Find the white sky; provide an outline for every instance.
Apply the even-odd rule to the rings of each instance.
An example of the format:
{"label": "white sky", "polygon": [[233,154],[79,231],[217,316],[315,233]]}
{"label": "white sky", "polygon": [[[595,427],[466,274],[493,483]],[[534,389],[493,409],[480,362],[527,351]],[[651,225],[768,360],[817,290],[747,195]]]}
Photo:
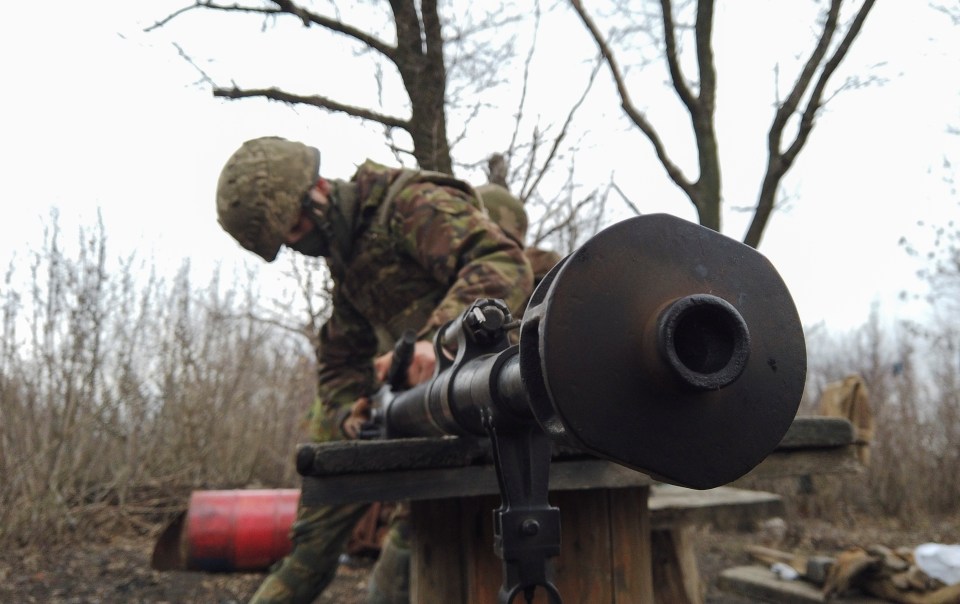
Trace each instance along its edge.
{"label": "white sky", "polygon": [[[294,26],[282,31],[284,62],[268,54],[282,43],[250,21],[231,23],[197,11],[152,34],[140,30],[188,1],[147,3],[111,0],[93,5],[56,0],[40,9],[23,2],[9,5],[0,26],[2,100],[0,146],[5,200],[0,225],[0,271],[16,257],[18,270],[26,272],[26,251],[39,248],[50,205],[60,207],[62,228],[70,234],[77,224],[92,225],[101,207],[111,256],[123,258],[134,251],[172,269],[189,257],[200,278],[218,261],[227,267],[257,265],[215,224],[214,198],[215,180],[226,157],[245,139],[274,133],[319,146],[325,175],[347,177],[365,156],[392,163],[378,128],[309,108],[293,109],[256,100],[220,101],[196,81],[199,73],[177,54],[174,40],[198,58],[227,53],[242,57],[244,72],[225,62],[200,64],[226,81],[235,75],[241,84],[278,83],[305,93],[319,92],[320,79],[349,78],[338,66],[356,70],[347,47],[317,49],[317,33]],[[960,125],[960,30],[923,3],[895,0],[877,4],[844,67],[845,73],[876,74],[888,79],[885,85],[847,92],[830,102],[805,150],[783,185],[793,201],[772,219],[760,249],[777,267],[794,296],[804,324],[824,323],[833,330],[862,325],[876,300],[888,319],[915,314],[917,309],[896,301],[898,292],[922,287],[912,276],[917,268],[897,244],[902,235],[922,243],[925,232],[914,225],[919,220],[940,224],[957,216],[957,203],[943,183],[943,156],[960,161],[960,137],[945,134],[947,124]],[[719,128],[727,205],[747,205],[755,199],[765,159],[763,152],[775,85],[772,68],[776,58],[786,66],[808,48],[812,22],[804,16],[785,15],[782,0],[719,4],[715,34],[719,81]],[[580,117],[591,124],[577,159],[578,173],[604,180],[611,174],[643,212],[667,212],[693,220],[691,205],[666,180],[643,138],[623,122],[605,71]],[[561,43],[546,52],[550,37],[541,32],[542,59],[555,65],[537,84],[537,93],[561,109],[580,93],[576,49],[593,47],[571,14],[563,14],[549,26]],[[507,142],[502,133],[484,125],[460,149],[460,160],[474,161]],[[651,85],[633,97],[660,125],[672,115],[658,103],[677,104],[669,92]],[[745,228],[746,215],[727,211],[725,233],[739,240]],[[356,77],[355,100],[369,93],[366,77]],[[278,267],[263,271],[265,282],[280,280]],[[257,81],[247,73],[265,73],[276,80]],[[513,107],[505,105],[501,122],[509,123]],[[668,147],[674,135],[663,125]]]}

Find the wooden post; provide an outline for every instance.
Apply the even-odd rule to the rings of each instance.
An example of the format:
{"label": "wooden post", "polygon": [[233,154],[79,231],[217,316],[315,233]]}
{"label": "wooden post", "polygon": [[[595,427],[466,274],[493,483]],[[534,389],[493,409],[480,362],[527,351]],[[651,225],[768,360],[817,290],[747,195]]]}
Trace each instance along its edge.
{"label": "wooden post", "polygon": [[[561,555],[553,561],[550,575],[565,601],[571,603],[652,604],[654,600],[651,569],[650,518],[647,503],[649,486],[618,489],[602,489],[554,492],[550,496],[551,503],[561,508]],[[411,520],[414,530],[411,570],[411,602],[462,602],[466,604],[495,604],[502,579],[502,565],[493,550],[492,510],[500,504],[497,496],[411,501]],[[546,603],[546,596],[539,590],[535,603]]]}
{"label": "wooden post", "polygon": [[704,589],[700,579],[692,533],[694,527],[681,525],[673,528],[653,531],[651,539],[653,554],[653,578],[656,595],[656,601],[660,604],[704,604]]}
{"label": "wooden post", "polygon": [[413,536],[411,544],[410,589],[411,602],[466,602],[463,570],[470,555],[470,548],[461,546],[462,521],[458,499],[411,501],[411,521]]}

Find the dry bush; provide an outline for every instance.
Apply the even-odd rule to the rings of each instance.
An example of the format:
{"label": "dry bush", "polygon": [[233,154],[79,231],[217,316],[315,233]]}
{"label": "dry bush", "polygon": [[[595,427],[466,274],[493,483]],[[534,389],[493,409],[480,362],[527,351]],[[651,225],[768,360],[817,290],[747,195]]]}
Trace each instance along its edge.
{"label": "dry bush", "polygon": [[10,264],[0,294],[3,336],[0,356],[0,541],[31,542],[73,535],[88,535],[103,519],[137,525],[184,505],[186,493],[195,488],[224,488],[253,485],[288,486],[294,482],[293,444],[301,438],[300,419],[316,392],[313,353],[306,338],[256,318],[257,292],[223,288],[216,276],[201,290],[191,285],[187,263],[169,283],[131,256],[109,271],[103,225],[81,230],[79,243],[71,254],[65,247],[54,214],[40,251],[31,254],[25,294],[19,293],[15,276],[22,266]]}
{"label": "dry bush", "polygon": [[932,334],[907,323],[884,329],[875,310],[864,325],[850,333],[838,335],[808,333],[809,358],[808,391],[802,414],[815,414],[817,402],[825,384],[858,372],[867,382],[875,425],[870,464],[861,474],[819,479],[809,506],[817,513],[846,515],[856,512],[887,515],[906,520],[932,515],[955,513],[960,494],[960,452],[956,445],[960,436],[960,385],[957,378],[957,334],[948,327],[942,327]]}

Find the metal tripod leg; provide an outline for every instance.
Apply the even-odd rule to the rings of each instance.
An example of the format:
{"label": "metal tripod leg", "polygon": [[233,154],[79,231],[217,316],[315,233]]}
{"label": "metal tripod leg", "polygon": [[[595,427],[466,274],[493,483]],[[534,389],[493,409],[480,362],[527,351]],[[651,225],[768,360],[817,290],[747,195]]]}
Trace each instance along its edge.
{"label": "metal tripod leg", "polygon": [[484,423],[490,437],[502,500],[500,508],[493,512],[495,552],[503,560],[504,580],[499,593],[499,604],[510,604],[518,594],[523,593],[527,603],[532,602],[537,587],[544,588],[551,604],[562,604],[558,589],[548,579],[546,573],[547,559],[560,554],[560,510],[549,505],[547,501],[551,447],[548,437],[534,424],[514,426],[498,429],[493,423],[489,409],[482,412]]}

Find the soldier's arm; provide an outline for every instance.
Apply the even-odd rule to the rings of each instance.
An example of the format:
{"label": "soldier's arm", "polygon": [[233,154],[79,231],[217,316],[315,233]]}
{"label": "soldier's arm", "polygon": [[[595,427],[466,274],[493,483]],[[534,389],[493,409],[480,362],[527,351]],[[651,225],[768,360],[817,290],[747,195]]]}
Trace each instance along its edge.
{"label": "soldier's arm", "polygon": [[427,269],[437,281],[448,286],[447,292],[420,331],[421,335],[433,333],[445,323],[456,318],[466,307],[478,298],[502,298],[517,316],[532,290],[532,269],[521,248],[474,206],[466,194],[456,189],[428,184],[419,184],[406,188],[396,198],[392,225],[403,243],[403,251]]}
{"label": "soldier's arm", "polygon": [[311,423],[312,436],[318,440],[338,439],[343,437],[340,426],[349,413],[351,406],[360,398],[370,395],[374,388],[373,368],[372,359],[376,353],[377,343],[373,330],[369,324],[339,293],[335,287],[333,294],[333,312],[320,331],[320,352],[318,360],[318,399],[312,412]]}

